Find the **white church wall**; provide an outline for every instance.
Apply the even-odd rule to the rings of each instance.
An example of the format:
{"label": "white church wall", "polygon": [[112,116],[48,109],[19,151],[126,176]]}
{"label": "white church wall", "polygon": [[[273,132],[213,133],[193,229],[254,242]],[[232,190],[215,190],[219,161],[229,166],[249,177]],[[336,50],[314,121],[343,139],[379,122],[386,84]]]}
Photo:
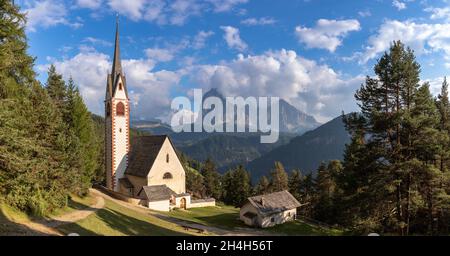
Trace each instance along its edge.
{"label": "white church wall", "polygon": [[[178,158],[174,149],[171,145],[169,139],[166,139],[162,146],[160,151],[157,156],[147,178],[148,178],[148,186],[157,185],[165,185],[171,189],[178,194],[185,193],[185,173],[182,165]],[[164,179],[164,174],[167,172],[171,173],[172,177],[171,179]],[[166,158],[169,154],[169,160],[167,163]]]}

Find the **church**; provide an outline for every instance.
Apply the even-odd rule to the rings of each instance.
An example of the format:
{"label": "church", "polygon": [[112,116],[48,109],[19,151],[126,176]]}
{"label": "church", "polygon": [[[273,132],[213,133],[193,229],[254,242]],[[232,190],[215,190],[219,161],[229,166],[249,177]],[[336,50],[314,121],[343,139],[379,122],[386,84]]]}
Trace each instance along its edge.
{"label": "church", "polygon": [[174,208],[181,208],[185,209],[195,207],[214,206],[216,201],[212,198],[208,199],[192,200],[190,194],[186,192],[186,176],[185,171],[173,144],[168,135],[148,136],[137,136],[130,144],[130,101],[127,90],[126,76],[122,69],[120,54],[119,35],[119,25],[116,21],[115,47],[111,74],[108,74],[105,101],[105,141],[106,183],[107,189],[131,198],[138,199],[139,204],[154,210],[168,211]]}

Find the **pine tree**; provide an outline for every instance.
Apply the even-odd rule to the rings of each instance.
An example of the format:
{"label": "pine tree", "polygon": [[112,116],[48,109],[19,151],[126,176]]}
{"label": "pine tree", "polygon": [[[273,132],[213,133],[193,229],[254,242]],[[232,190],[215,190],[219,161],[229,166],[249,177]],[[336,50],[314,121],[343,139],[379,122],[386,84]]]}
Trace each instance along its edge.
{"label": "pine tree", "polygon": [[64,118],[68,126],[69,131],[75,135],[76,140],[72,142],[73,152],[77,157],[74,161],[78,161],[79,171],[81,173],[80,190],[80,194],[85,194],[90,186],[95,176],[95,172],[98,166],[97,161],[100,148],[104,146],[102,144],[97,137],[94,128],[94,124],[91,115],[83,101],[83,100],[72,78],[69,78],[66,94],[63,98],[64,102],[63,103],[64,109],[62,110]]}
{"label": "pine tree", "polygon": [[222,179],[223,189],[223,201],[227,204],[233,205],[237,207],[242,206],[250,195],[252,191],[252,187],[250,181],[250,175],[242,166],[238,166],[236,169],[228,171],[224,174]]}
{"label": "pine tree", "polygon": [[66,87],[65,82],[63,79],[62,75],[58,74],[54,65],[49,66],[48,75],[46,86],[48,93],[58,108],[63,109],[64,101],[65,103],[66,91]]}
{"label": "pine tree", "polygon": [[207,197],[209,197],[220,198],[221,192],[220,179],[220,175],[217,171],[214,162],[209,158],[208,158],[203,165],[202,170],[201,168],[201,173],[204,179],[205,195]]}
{"label": "pine tree", "polygon": [[[342,192],[345,204],[351,209],[355,210],[356,217],[351,220],[353,226],[359,226],[369,231],[396,232],[402,235],[425,231],[417,223],[424,223],[419,217],[421,211],[427,211],[429,222],[434,215],[435,185],[438,155],[445,156],[443,146],[447,144],[439,129],[439,115],[427,85],[419,85],[420,66],[415,60],[414,53],[400,42],[394,42],[389,51],[383,55],[374,68],[377,78],[368,77],[355,96],[362,111],[360,115],[352,115],[345,120],[347,128],[352,135],[352,143],[347,147],[343,172],[338,178],[338,184]],[[425,202],[428,206],[424,207],[420,202]],[[441,97],[445,98],[445,89]],[[357,194],[351,195],[352,189]]]}
{"label": "pine tree", "polygon": [[261,195],[265,194],[270,193],[270,182],[267,177],[263,175],[259,180],[255,188],[255,194],[257,195]]}
{"label": "pine tree", "polygon": [[289,191],[297,200],[301,200],[301,190],[302,182],[303,178],[301,172],[298,170],[293,170],[289,176],[289,182],[288,180],[289,187]]}
{"label": "pine tree", "polygon": [[27,54],[27,39],[25,35],[25,28],[23,24],[25,23],[25,14],[21,13],[18,6],[14,5],[10,0],[0,0],[0,54],[0,99],[21,97],[25,97],[29,91],[27,90],[34,81],[35,74],[33,70],[34,59]]}
{"label": "pine tree", "polygon": [[275,166],[271,173],[271,190],[272,192],[276,192],[286,190],[289,188],[288,185],[288,176],[285,170],[283,165],[279,162],[275,162]]}

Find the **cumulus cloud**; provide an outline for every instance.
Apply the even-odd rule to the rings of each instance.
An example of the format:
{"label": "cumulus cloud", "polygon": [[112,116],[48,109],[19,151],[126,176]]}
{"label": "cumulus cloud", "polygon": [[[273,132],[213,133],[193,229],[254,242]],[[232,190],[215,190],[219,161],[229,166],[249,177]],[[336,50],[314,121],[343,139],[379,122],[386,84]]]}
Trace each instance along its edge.
{"label": "cumulus cloud", "polygon": [[325,49],[333,53],[342,43],[343,38],[351,31],[356,31],[360,30],[360,23],[356,20],[352,19],[348,20],[335,20],[319,19],[314,27],[312,28],[297,26],[295,30],[297,36],[300,42],[305,44],[309,48],[316,48]]}
{"label": "cumulus cloud", "polygon": [[268,17],[262,17],[260,18],[249,18],[241,21],[242,24],[250,26],[265,25],[270,25],[276,23],[276,20],[272,18]]}
{"label": "cumulus cloud", "polygon": [[27,17],[27,30],[32,32],[36,31],[38,27],[42,27],[46,28],[55,26],[60,25],[65,25],[69,26],[73,28],[78,28],[82,26],[82,23],[78,22],[71,22],[66,18],[67,14],[67,9],[63,2],[58,1],[54,0],[45,0],[41,1],[37,1],[30,5],[26,7],[23,11]]}
{"label": "cumulus cloud", "polygon": [[225,40],[229,48],[232,48],[237,50],[242,51],[246,50],[249,46],[240,38],[239,29],[236,28],[231,26],[221,26],[221,28],[224,32],[224,36],[223,37]]}
{"label": "cumulus cloud", "polygon": [[225,95],[234,96],[277,96],[286,100],[300,109],[315,116],[321,121],[325,121],[340,114],[342,110],[347,112],[356,110],[353,94],[365,77],[359,76],[348,79],[343,78],[331,68],[325,65],[319,65],[314,61],[298,56],[295,51],[281,50],[273,52],[267,52],[261,55],[247,56],[240,55],[232,61],[223,63],[219,65],[205,65],[197,66],[191,76],[192,81],[206,90],[215,87]]}
{"label": "cumulus cloud", "polygon": [[380,54],[388,49],[393,40],[400,40],[405,44],[411,47],[419,55],[424,53],[441,51],[445,54],[446,58],[450,57],[450,24],[438,24],[416,23],[412,21],[407,21],[387,20],[381,25],[376,34],[370,37],[365,51],[362,55],[361,62],[364,63]]}
{"label": "cumulus cloud", "polygon": [[405,3],[398,0],[393,0],[392,5],[398,9],[399,10],[401,10],[406,9],[406,5]]}
{"label": "cumulus cloud", "polygon": [[[157,71],[153,70],[155,65],[154,61],[147,59],[125,59],[122,63],[124,71],[126,75],[129,94],[133,109],[132,111],[133,118],[145,118],[157,116],[170,109],[170,90],[178,83],[181,76],[181,71],[169,71],[163,70]],[[93,50],[81,52],[71,58],[53,61],[57,71],[61,73],[66,80],[71,76],[78,85],[83,98],[91,112],[103,115],[104,108],[103,101],[105,95],[107,74],[111,72],[111,61],[108,55]],[[48,70],[49,65],[39,65],[37,68],[39,72],[43,73]]]}

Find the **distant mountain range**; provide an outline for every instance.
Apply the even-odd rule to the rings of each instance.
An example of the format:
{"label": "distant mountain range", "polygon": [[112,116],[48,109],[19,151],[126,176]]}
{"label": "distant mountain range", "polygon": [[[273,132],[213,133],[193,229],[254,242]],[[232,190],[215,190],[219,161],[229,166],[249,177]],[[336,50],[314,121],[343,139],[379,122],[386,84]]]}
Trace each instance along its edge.
{"label": "distant mountain range", "polygon": [[[132,126],[136,129],[154,134],[168,134],[178,149],[196,160],[203,161],[210,157],[217,165],[221,172],[239,164],[245,165],[252,174],[252,179],[256,180],[262,175],[268,175],[276,160],[283,163],[287,170],[298,168],[305,172],[315,171],[320,162],[335,159],[341,159],[345,145],[349,140],[349,136],[344,127],[341,116],[321,126],[313,117],[298,110],[284,100],[280,100],[280,136],[278,143],[268,144],[260,144],[260,133],[212,133],[202,132],[198,133],[190,132],[174,133],[169,125],[156,120],[148,121],[133,121]],[[225,102],[225,98],[215,88],[205,93],[204,98],[214,96]]]}
{"label": "distant mountain range", "polygon": [[315,172],[321,162],[326,162],[332,160],[342,159],[345,146],[350,140],[350,136],[346,130],[343,122],[342,117],[338,117],[321,126],[300,136],[295,137],[288,143],[276,148],[269,152],[251,161],[246,167],[250,171],[253,181],[257,181],[262,175],[268,175],[273,167],[275,161],[280,161],[288,172],[294,169],[299,169],[304,173]]}
{"label": "distant mountain range", "polygon": [[[307,114],[299,110],[284,100],[280,98],[279,105],[279,131],[282,133],[290,133],[301,134],[305,132],[315,128],[321,125],[320,123],[316,121],[314,117]],[[223,106],[225,106],[225,98],[217,89],[213,88],[204,94],[203,98],[204,100],[209,97],[215,97],[219,98],[222,102]],[[246,126],[248,126],[248,113],[245,113]],[[270,113],[271,109],[269,104],[267,112]],[[204,116],[209,110],[204,110]],[[235,114],[235,123],[237,119]],[[270,114],[268,117],[270,122]]]}

